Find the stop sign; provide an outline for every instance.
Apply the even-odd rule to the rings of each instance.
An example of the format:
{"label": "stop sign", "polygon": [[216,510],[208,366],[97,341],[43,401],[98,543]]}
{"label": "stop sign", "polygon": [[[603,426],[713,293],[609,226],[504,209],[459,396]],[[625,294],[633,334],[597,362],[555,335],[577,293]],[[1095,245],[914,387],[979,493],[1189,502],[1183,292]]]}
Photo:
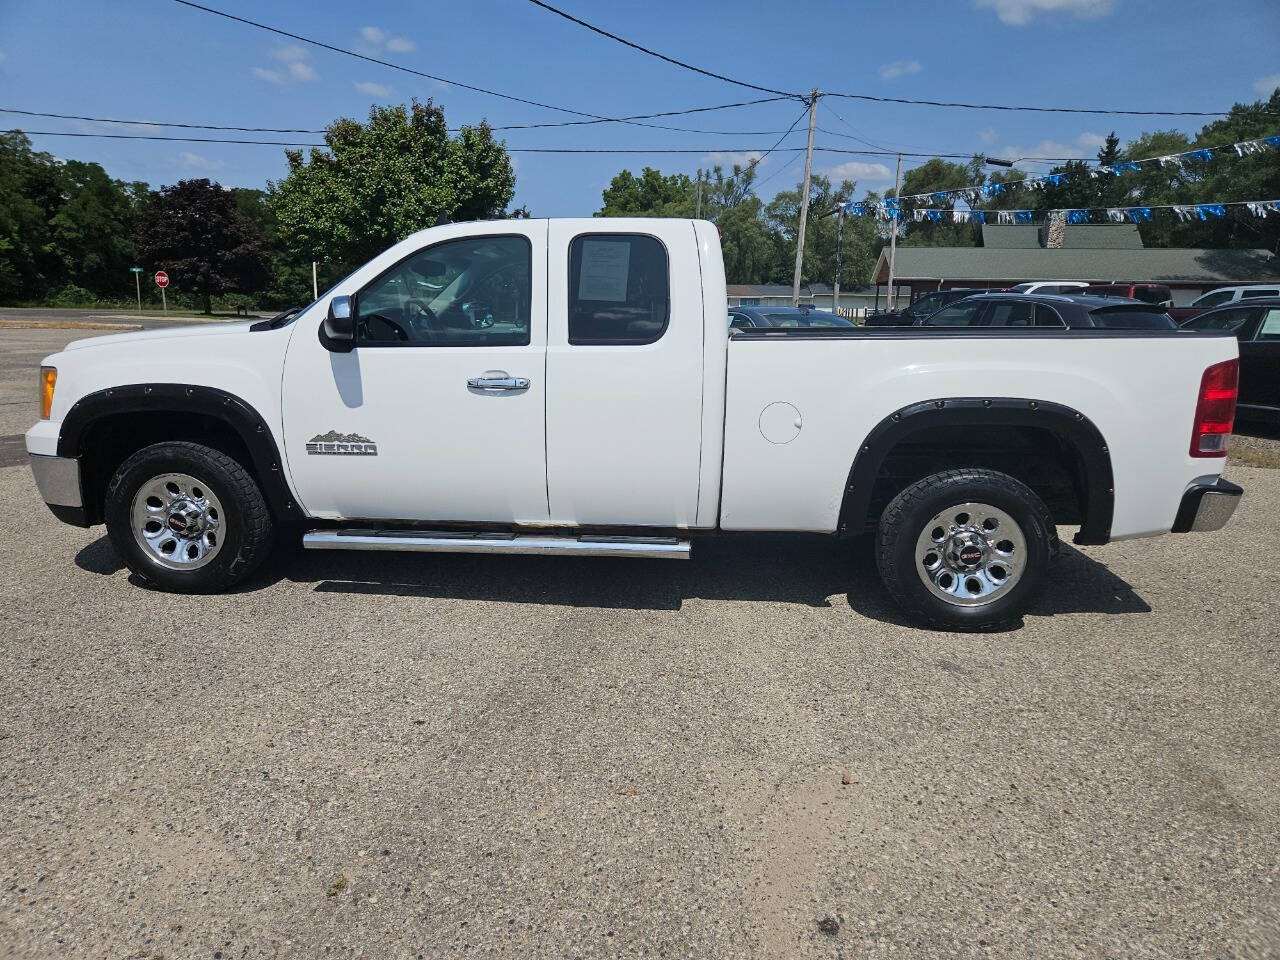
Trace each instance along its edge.
{"label": "stop sign", "polygon": [[158,287],[163,288],[167,287],[169,284],[169,279],[168,275],[165,271],[161,270],[156,272],[155,277],[155,282]]}

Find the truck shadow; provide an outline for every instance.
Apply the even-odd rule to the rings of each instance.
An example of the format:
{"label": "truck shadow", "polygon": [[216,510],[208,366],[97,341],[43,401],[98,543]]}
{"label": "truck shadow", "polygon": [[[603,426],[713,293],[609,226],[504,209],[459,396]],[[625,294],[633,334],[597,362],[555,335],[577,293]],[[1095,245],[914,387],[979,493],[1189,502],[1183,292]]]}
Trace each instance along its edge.
{"label": "truck shadow", "polygon": [[[843,603],[870,619],[915,629],[886,592],[876,570],[869,538],[841,541],[832,538],[789,535],[739,535],[698,541],[690,562],[585,558],[315,552],[281,549],[239,591],[256,592],[285,580],[312,588],[316,593],[487,601],[611,609],[679,610],[686,599],[731,600],[797,604],[821,608]],[[1152,609],[1127,582],[1093,559],[1065,544],[1031,617],[1073,613],[1147,613]],[[74,558],[79,568],[105,577],[119,573],[124,565],[105,535],[84,546]],[[130,575],[132,585],[147,587],[138,577]]]}
{"label": "truck shadow", "polygon": [[[828,537],[785,535],[739,535],[698,541],[690,562],[580,558],[280,551],[242,589],[255,592],[282,580],[310,586],[316,593],[488,601],[609,609],[679,610],[686,599],[733,600],[796,604],[822,608],[844,603],[865,617],[906,627],[914,627],[888,595],[878,577],[869,538],[841,541]],[[1072,613],[1146,613],[1152,610],[1128,583],[1085,554],[1064,544],[1043,593],[1030,613],[1032,617]]]}

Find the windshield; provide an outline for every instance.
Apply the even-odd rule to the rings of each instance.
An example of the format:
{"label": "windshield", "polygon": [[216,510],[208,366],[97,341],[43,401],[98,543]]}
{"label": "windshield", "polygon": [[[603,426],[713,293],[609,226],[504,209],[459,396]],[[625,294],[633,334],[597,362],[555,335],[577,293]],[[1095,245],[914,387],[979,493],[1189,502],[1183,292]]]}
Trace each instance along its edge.
{"label": "windshield", "polygon": [[1116,329],[1173,329],[1177,327],[1167,313],[1144,306],[1136,306],[1119,305],[1112,307],[1104,307],[1091,311],[1090,315],[1096,327]]}

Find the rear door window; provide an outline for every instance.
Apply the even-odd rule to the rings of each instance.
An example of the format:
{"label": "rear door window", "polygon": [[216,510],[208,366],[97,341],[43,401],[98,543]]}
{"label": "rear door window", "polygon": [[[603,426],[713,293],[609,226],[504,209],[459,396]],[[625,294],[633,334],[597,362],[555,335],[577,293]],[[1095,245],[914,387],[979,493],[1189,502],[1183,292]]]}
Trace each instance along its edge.
{"label": "rear door window", "polygon": [[1175,325],[1167,313],[1144,306],[1129,306],[1119,305],[1112,307],[1104,307],[1093,310],[1090,315],[1096,327],[1116,329],[1175,329]]}
{"label": "rear door window", "polygon": [[994,302],[984,325],[991,326],[1016,327],[1028,327],[1033,325],[1034,315],[1034,304],[1020,301]]}
{"label": "rear door window", "polygon": [[1210,307],[1220,305],[1231,301],[1233,296],[1233,291],[1229,290],[1217,291],[1206,294],[1195,300],[1192,305],[1196,307]]}
{"label": "rear door window", "polygon": [[570,244],[568,341],[573,345],[636,345],[653,343],[661,338],[668,324],[670,311],[669,274],[666,248],[656,237],[638,234],[593,234],[576,236]]}
{"label": "rear door window", "polygon": [[964,327],[976,325],[985,305],[982,301],[960,301],[937,312],[924,321],[924,326],[959,326]]}
{"label": "rear door window", "polygon": [[1241,292],[1241,299],[1250,299],[1268,297],[1272,297],[1280,295],[1280,290],[1273,288],[1255,289],[1245,290]]}
{"label": "rear door window", "polygon": [[1042,304],[1035,305],[1034,321],[1036,327],[1065,327],[1065,323],[1057,311],[1052,308]]}
{"label": "rear door window", "polygon": [[1248,308],[1238,307],[1218,310],[1211,313],[1193,317],[1183,326],[1188,329],[1209,330],[1218,330],[1239,332],[1256,313],[1258,308]]}
{"label": "rear door window", "polygon": [[1254,339],[1260,341],[1280,341],[1280,309],[1267,309],[1259,328],[1258,333]]}

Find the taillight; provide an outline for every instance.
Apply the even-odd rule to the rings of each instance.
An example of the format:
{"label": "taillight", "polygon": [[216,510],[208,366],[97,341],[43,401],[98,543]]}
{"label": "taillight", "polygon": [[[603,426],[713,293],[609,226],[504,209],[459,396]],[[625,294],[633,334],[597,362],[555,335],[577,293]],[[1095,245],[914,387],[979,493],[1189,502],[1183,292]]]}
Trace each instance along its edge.
{"label": "taillight", "polygon": [[1203,372],[1194,420],[1189,454],[1195,458],[1224,457],[1227,452],[1227,442],[1232,429],[1238,393],[1239,361],[1233,358],[1210,366]]}

